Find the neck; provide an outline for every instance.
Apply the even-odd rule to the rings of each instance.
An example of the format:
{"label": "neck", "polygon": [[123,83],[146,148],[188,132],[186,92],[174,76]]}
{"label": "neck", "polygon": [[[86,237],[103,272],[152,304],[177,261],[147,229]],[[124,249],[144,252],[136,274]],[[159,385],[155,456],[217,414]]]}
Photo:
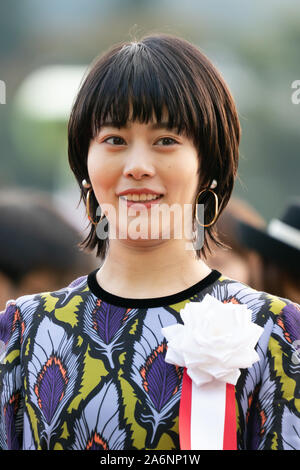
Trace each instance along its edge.
{"label": "neck", "polygon": [[184,240],[171,239],[173,240],[161,240],[146,247],[136,246],[127,244],[119,240],[110,240],[109,251],[105,260],[97,274],[97,279],[101,287],[116,295],[127,297],[154,297],[168,295],[187,288],[198,282],[209,274],[211,270],[203,261],[196,258],[195,251],[185,249]]}

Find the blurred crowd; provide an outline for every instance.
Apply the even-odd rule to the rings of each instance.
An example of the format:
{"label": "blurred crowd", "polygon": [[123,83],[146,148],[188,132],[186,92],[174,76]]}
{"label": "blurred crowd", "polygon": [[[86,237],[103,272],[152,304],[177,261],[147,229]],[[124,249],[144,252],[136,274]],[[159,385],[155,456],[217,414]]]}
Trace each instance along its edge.
{"label": "blurred crowd", "polygon": [[7,300],[15,299],[22,295],[53,291],[66,286],[73,280],[88,273],[97,267],[95,256],[81,252],[77,246],[83,236],[57,210],[51,198],[45,193],[13,188],[0,191],[0,311],[4,310]]}
{"label": "blurred crowd", "polygon": [[[21,295],[53,291],[64,287],[77,277],[87,274],[99,266],[96,257],[79,250],[78,246],[82,236],[56,209],[53,203],[45,194],[13,189],[0,191],[0,311],[4,310],[7,300],[15,299]],[[268,225],[260,214],[245,201],[232,198],[217,222],[218,236],[228,247],[228,249],[213,247],[213,254],[206,257],[206,263],[230,278],[241,281],[259,291],[264,291],[300,303],[300,200],[290,200],[281,218],[272,220]]]}
{"label": "blurred crowd", "polygon": [[217,222],[219,238],[230,248],[226,249],[214,248],[212,255],[208,256],[206,262],[212,268],[218,269],[223,274],[233,279],[241,281],[259,291],[262,291],[300,303],[300,199],[291,198],[279,219],[272,219],[268,225],[259,212],[245,201],[236,198],[232,198]]}

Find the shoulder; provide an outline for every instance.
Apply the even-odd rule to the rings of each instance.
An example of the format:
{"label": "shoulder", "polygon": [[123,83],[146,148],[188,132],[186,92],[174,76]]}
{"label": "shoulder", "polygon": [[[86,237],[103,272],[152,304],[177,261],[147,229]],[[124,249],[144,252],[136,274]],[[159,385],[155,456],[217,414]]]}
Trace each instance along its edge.
{"label": "shoulder", "polygon": [[18,332],[21,336],[24,332],[33,322],[35,318],[41,317],[52,312],[57,308],[61,308],[74,302],[74,297],[78,302],[82,301],[85,292],[89,290],[87,284],[87,275],[75,279],[70,284],[55,291],[48,291],[32,294],[24,295],[17,298],[8,300],[4,309],[0,314],[0,340],[6,344],[11,337]]}
{"label": "shoulder", "polygon": [[286,343],[291,344],[300,340],[300,308],[299,304],[289,299],[280,297],[263,291],[256,290],[244,283],[230,278],[226,276],[220,276],[218,286],[222,302],[230,302],[242,304],[246,304],[248,308],[252,311],[252,320],[256,323],[268,330],[270,335],[280,338]]}
{"label": "shoulder", "polygon": [[245,374],[251,376],[254,384],[256,379],[262,380],[266,387],[269,383],[274,381],[284,384],[289,383],[289,395],[290,393],[290,387],[295,388],[297,381],[299,388],[300,346],[300,308],[299,304],[289,299],[280,297],[263,291],[256,290],[245,284],[222,275],[219,279],[220,299],[223,302],[230,302],[247,305],[252,314],[252,321],[263,328],[263,332],[257,343],[256,348],[260,361],[252,366]]}

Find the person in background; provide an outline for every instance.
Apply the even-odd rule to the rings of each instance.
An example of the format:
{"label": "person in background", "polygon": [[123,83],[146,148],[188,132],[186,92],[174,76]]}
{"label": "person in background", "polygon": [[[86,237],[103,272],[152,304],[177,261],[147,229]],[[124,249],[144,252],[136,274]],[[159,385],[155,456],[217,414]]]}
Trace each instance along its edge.
{"label": "person in background", "polygon": [[290,200],[280,219],[272,219],[266,229],[260,227],[256,227],[245,221],[240,221],[237,225],[237,237],[245,250],[249,251],[255,258],[259,257],[261,277],[258,287],[259,289],[281,297],[290,299],[295,302],[300,303],[300,199],[295,197]]}
{"label": "person in background", "polygon": [[250,226],[258,229],[262,229],[267,225],[264,219],[248,202],[233,196],[216,223],[219,238],[228,248],[223,248],[214,246],[211,251],[206,257],[207,264],[211,267],[218,270],[227,276],[233,279],[237,279],[255,289],[261,290],[262,282],[262,263],[259,254],[247,247],[240,239],[238,229],[240,221],[243,221]]}
{"label": "person in background", "polygon": [[4,309],[8,299],[12,299],[30,293],[34,293],[59,289],[71,281],[75,272],[78,277],[95,266],[94,258],[89,254],[81,252],[76,245],[80,240],[80,235],[57,211],[46,194],[36,191],[14,188],[0,191],[0,311]]}

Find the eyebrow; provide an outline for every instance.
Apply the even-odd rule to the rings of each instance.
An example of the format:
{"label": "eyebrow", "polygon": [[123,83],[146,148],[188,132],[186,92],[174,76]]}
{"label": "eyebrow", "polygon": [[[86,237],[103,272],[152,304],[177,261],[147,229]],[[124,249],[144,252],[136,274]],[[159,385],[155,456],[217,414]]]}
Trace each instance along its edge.
{"label": "eyebrow", "polygon": [[[101,126],[101,128],[106,127],[111,127],[120,129],[121,128],[130,129],[132,126],[127,123],[126,124],[122,126],[116,122],[110,121],[105,121]],[[150,125],[150,129],[153,130],[161,129],[176,130],[174,126],[174,128],[170,128],[168,122],[161,122],[159,123],[153,123]]]}

